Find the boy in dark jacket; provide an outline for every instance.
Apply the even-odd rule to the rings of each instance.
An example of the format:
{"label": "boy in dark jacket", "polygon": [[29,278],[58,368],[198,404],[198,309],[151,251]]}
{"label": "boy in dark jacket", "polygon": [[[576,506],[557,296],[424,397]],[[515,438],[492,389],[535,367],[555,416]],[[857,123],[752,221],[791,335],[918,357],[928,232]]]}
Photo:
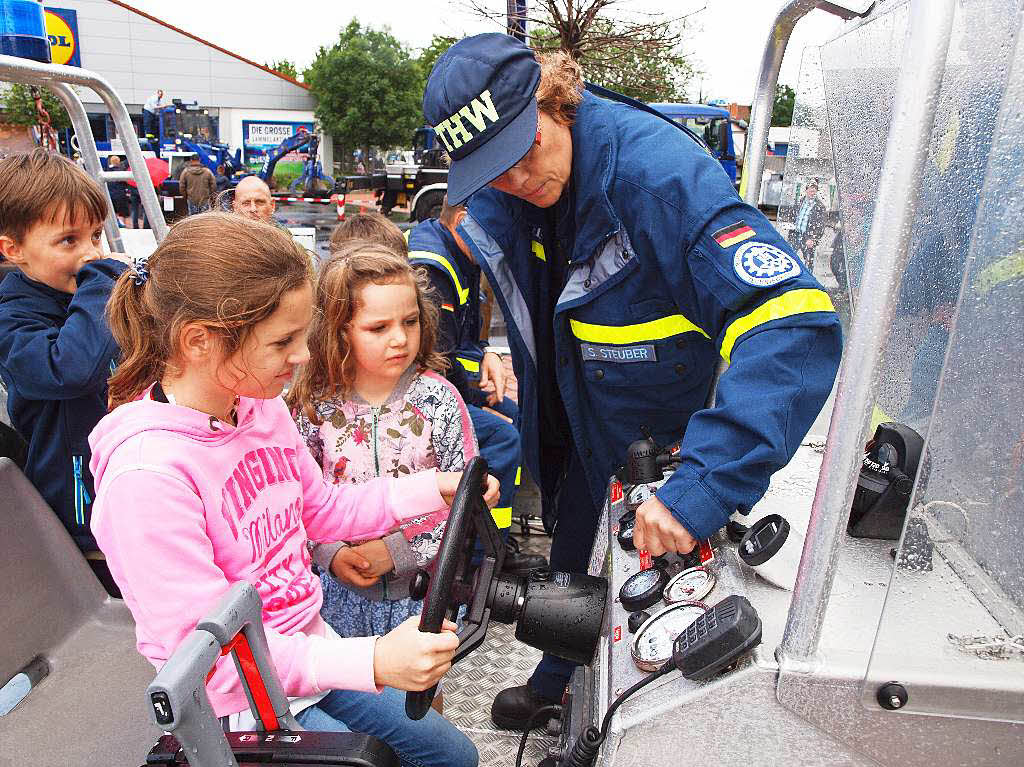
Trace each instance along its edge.
{"label": "boy in dark jacket", "polygon": [[8,274],[0,285],[0,374],[8,391],[8,410],[13,426],[29,444],[25,474],[56,513],[102,579],[106,574],[89,527],[93,489],[87,436],[107,410],[107,380],[119,352],[104,319],[105,306],[115,281],[128,265],[101,252],[102,223],[108,213],[104,193],[86,173],[64,158],[39,149],[27,154],[13,155],[0,162],[0,253],[19,270]]}

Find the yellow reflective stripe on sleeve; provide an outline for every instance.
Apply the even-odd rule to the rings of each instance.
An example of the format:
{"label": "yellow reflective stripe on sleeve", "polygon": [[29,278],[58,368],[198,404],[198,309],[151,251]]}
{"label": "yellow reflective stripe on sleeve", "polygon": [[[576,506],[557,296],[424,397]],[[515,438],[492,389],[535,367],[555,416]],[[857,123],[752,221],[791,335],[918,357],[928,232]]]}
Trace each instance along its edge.
{"label": "yellow reflective stripe on sleeve", "polygon": [[799,289],[789,291],[765,302],[748,314],[733,321],[727,328],[722,342],[721,357],[728,362],[735,344],[739,337],[756,327],[773,320],[804,313],[827,311],[835,311],[830,298],[824,291],[816,289]]}
{"label": "yellow reflective stripe on sleeve", "polygon": [[1022,250],[993,262],[980,271],[976,279],[976,291],[983,296],[999,285],[1024,276],[1024,250]]}
{"label": "yellow reflective stripe on sleeve", "polygon": [[615,326],[591,324],[570,319],[570,325],[573,335],[584,342],[622,344],[637,343],[657,340],[688,332],[697,332],[706,338],[711,338],[706,332],[680,314],[632,325]]}
{"label": "yellow reflective stripe on sleeve", "polygon": [[546,262],[546,256],[545,251],[543,245],[539,241],[533,240],[531,244],[531,250],[534,255],[539,259]]}
{"label": "yellow reflective stripe on sleeve", "polygon": [[459,357],[455,358],[466,371],[474,373],[478,373],[480,369],[480,365],[477,361],[470,359]]}
{"label": "yellow reflective stripe on sleeve", "polygon": [[407,244],[408,244],[412,229],[410,228],[405,230],[403,236]]}
{"label": "yellow reflective stripe on sleeve", "polygon": [[514,482],[515,486],[520,486],[521,482],[521,478],[522,466],[518,466]]}
{"label": "yellow reflective stripe on sleeve", "polygon": [[511,527],[512,517],[512,509],[510,505],[509,507],[497,507],[490,510],[497,529],[503,529]]}
{"label": "yellow reflective stripe on sleeve", "polygon": [[457,292],[460,305],[465,304],[468,298],[469,290],[462,287],[457,274],[451,263],[446,259],[438,254],[428,251],[411,251],[408,255],[410,261],[417,259],[422,259],[432,261],[443,267],[449,274],[453,281]]}

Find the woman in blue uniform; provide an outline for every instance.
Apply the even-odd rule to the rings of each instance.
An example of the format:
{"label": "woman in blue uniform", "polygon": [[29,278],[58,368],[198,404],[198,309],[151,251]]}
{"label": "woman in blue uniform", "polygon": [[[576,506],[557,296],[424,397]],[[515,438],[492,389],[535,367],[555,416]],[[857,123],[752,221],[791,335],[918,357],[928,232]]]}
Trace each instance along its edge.
{"label": "woman in blue uniform", "polygon": [[[585,571],[609,477],[624,460],[627,446],[649,430],[661,445],[682,438],[682,464],[667,483],[638,509],[634,540],[653,554],[687,551],[720,528],[735,510],[748,510],[765,492],[771,474],[790,460],[830,392],[841,356],[841,328],[828,296],[762,214],[741,201],[719,163],[675,125],[634,106],[605,100],[585,91],[578,66],[564,53],[540,57],[510,36],[490,33],[461,40],[438,59],[426,86],[423,112],[451,157],[448,196],[453,205],[469,199],[469,214],[458,229],[494,288],[517,353],[524,460],[556,514],[550,565],[556,570]],[[540,705],[560,699],[573,667],[546,655],[527,685],[503,690],[494,701],[491,715],[498,727],[521,728]],[[719,357],[730,364],[719,382],[715,407],[704,407]]]}

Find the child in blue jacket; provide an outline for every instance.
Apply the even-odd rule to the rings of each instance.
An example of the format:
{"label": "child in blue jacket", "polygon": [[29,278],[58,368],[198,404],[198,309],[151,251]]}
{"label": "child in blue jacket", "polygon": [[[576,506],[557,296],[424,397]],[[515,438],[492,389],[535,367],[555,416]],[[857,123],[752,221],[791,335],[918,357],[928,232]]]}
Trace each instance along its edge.
{"label": "child in blue jacket", "polygon": [[38,149],[26,154],[13,155],[0,162],[0,254],[18,269],[6,275],[0,285],[0,373],[8,393],[8,411],[12,425],[28,443],[25,474],[56,513],[105,585],[112,586],[89,526],[93,489],[87,436],[107,411],[107,381],[119,353],[105,322],[105,308],[113,283],[128,265],[102,254],[100,242],[108,205],[103,191],[86,173],[65,158]]}

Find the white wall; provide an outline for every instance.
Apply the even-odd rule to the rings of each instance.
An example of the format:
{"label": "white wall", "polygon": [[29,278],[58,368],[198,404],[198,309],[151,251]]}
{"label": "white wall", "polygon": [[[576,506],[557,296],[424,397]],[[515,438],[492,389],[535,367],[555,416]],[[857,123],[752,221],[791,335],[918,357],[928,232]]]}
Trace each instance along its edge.
{"label": "white wall", "polygon": [[[77,12],[79,35],[79,50],[83,67],[105,76],[126,104],[139,106],[160,87],[168,98],[179,98],[187,102],[196,101],[203,106],[285,110],[311,110],[315,102],[307,89],[106,0],[48,0],[53,7],[73,9]],[[98,98],[83,92],[85,103],[98,103]]]}

